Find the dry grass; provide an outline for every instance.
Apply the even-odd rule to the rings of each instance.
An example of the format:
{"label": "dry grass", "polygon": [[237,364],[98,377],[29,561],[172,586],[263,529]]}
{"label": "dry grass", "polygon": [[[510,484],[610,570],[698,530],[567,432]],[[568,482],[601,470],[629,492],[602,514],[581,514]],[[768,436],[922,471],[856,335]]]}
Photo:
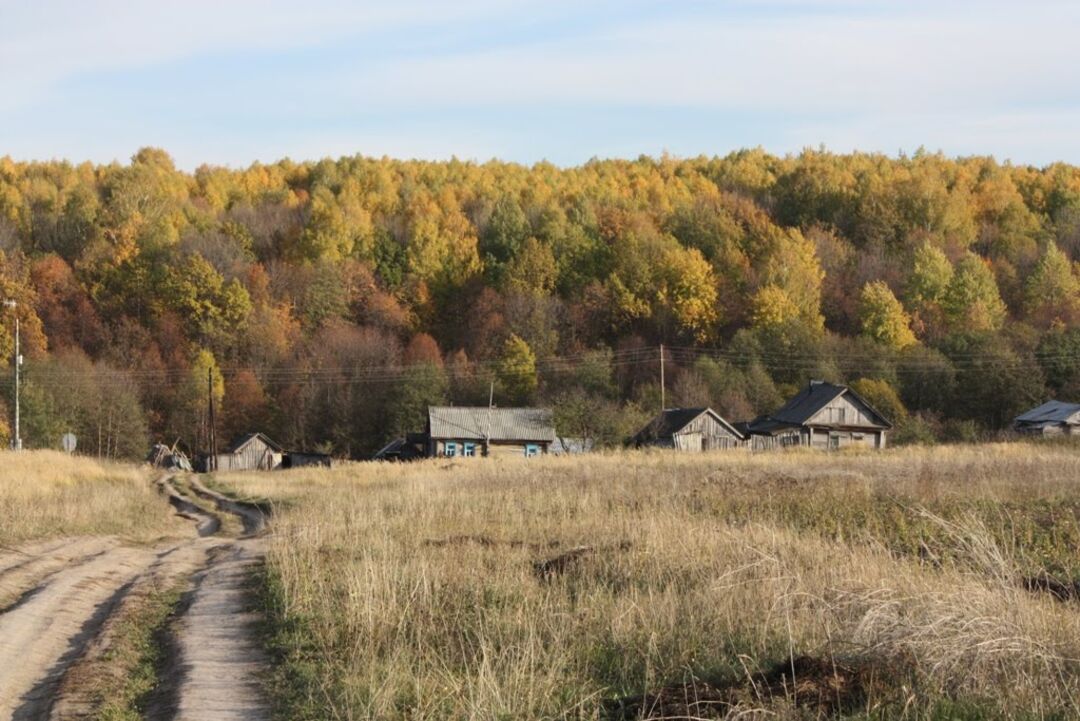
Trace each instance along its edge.
{"label": "dry grass", "polygon": [[171,532],[184,532],[189,525],[177,518],[168,504],[153,487],[150,468],[114,463],[49,451],[25,451],[20,453],[4,453],[0,472],[0,545],[8,547],[27,540],[69,535],[118,535],[136,541],[150,540]]}
{"label": "dry grass", "polygon": [[[408,465],[359,464],[335,470],[299,470],[276,474],[218,476],[245,494],[279,499],[268,569],[268,600],[282,664],[277,684],[285,717],[359,719],[577,719],[653,717],[659,696],[719,688],[727,706],[686,705],[685,717],[735,717],[756,706],[785,719],[837,713],[878,718],[1064,718],[1080,716],[1080,606],[1023,590],[1022,578],[1038,573],[1077,574],[1080,451],[1058,446],[1000,445],[938,449],[898,449],[879,454],[792,453],[771,455],[632,453],[572,459],[437,461]],[[859,669],[865,684],[836,692],[835,702],[809,699],[802,680],[771,697],[760,678],[804,655]],[[549,574],[538,574],[536,563],[581,546],[587,549]]]}

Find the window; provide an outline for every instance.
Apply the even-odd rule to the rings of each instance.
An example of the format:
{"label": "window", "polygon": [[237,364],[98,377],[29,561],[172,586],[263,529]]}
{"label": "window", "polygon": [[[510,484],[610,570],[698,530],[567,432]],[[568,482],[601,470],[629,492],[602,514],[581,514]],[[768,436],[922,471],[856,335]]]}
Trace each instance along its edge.
{"label": "window", "polygon": [[444,445],[444,455],[447,457],[453,457],[457,455],[457,442],[446,442]]}
{"label": "window", "polygon": [[526,457],[531,457],[539,455],[539,446],[536,444],[526,444],[525,448],[524,453]]}
{"label": "window", "polygon": [[463,450],[462,455],[465,457],[475,457],[475,443],[465,442],[463,445]]}

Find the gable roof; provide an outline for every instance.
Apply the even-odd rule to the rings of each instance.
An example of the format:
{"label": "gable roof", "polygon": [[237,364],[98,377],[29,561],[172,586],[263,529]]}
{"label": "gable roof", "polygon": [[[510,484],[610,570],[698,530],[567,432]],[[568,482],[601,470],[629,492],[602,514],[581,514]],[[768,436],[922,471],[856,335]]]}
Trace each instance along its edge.
{"label": "gable roof", "polygon": [[1072,421],[1080,422],[1080,417],[1072,418],[1080,413],[1080,403],[1069,403],[1055,400],[1051,400],[1015,418],[1016,423],[1066,423]]}
{"label": "gable roof", "polygon": [[635,440],[641,441],[658,438],[671,437],[691,423],[703,414],[709,414],[737,438],[741,440],[745,440],[745,434],[741,432],[712,409],[707,407],[699,407],[697,408],[687,408],[665,409],[653,419],[634,436]]}
{"label": "gable roof", "polygon": [[260,432],[252,432],[244,435],[233,441],[226,451],[227,453],[234,454],[239,452],[250,443],[257,439],[262,441],[268,447],[277,452],[283,452],[284,448],[264,434]]}
{"label": "gable roof", "polygon": [[534,408],[453,407],[428,407],[429,420],[428,429],[431,439],[458,439],[504,441],[539,441],[554,442],[556,437],[553,420],[553,413],[550,409]]}
{"label": "gable roof", "polygon": [[801,426],[807,423],[820,411],[841,395],[848,395],[867,409],[882,428],[891,428],[892,424],[867,402],[849,387],[812,379],[807,386],[777,411],[765,419],[784,424]]}

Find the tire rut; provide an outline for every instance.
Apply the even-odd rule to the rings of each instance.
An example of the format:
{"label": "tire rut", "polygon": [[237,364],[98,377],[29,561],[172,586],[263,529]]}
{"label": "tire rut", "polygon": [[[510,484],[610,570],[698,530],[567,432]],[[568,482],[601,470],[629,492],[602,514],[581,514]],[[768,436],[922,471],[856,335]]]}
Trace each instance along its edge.
{"label": "tire rut", "polygon": [[168,639],[162,639],[175,654],[147,718],[213,720],[270,718],[259,678],[268,663],[255,630],[260,616],[253,609],[252,577],[265,556],[265,540],[253,536],[265,529],[265,512],[256,505],[232,500],[192,480],[191,490],[242,521],[246,536],[233,540],[211,537],[222,529],[221,518],[179,491],[168,474],[156,482],[178,514],[195,520],[198,538],[150,548],[127,547],[114,538],[63,539],[36,544],[0,554],[0,605],[0,647],[0,659],[19,659],[19,663],[0,663],[0,719],[70,721],[92,718],[99,699],[94,681],[117,671],[107,656],[117,627],[139,602],[156,588],[190,579],[191,586],[176,612]]}
{"label": "tire rut", "polygon": [[135,579],[152,564],[156,556],[152,550],[120,547],[106,552],[85,563],[56,574],[53,578],[0,617],[0,659],[18,659],[18,663],[0,663],[0,718],[35,719],[45,718],[54,699],[54,692],[68,667],[80,656]]}

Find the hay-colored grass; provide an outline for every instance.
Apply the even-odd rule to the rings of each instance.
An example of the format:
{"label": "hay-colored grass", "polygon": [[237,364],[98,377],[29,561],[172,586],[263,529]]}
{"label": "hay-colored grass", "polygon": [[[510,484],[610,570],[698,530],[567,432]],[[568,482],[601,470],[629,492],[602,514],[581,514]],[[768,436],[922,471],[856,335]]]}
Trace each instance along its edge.
{"label": "hay-colored grass", "polygon": [[153,473],[149,467],[109,462],[52,451],[3,452],[0,474],[0,545],[8,547],[27,541],[60,536],[117,535],[133,541],[146,541],[172,533],[189,531],[190,524],[176,518],[172,509],[151,483]]}
{"label": "hay-colored grass", "polygon": [[[880,681],[846,713],[884,718],[1068,718],[1080,715],[1080,606],[1025,591],[1020,581],[1036,572],[1077,573],[1080,452],[1069,447],[1015,444],[863,453],[687,454],[640,452],[573,458],[434,461],[406,465],[358,464],[335,469],[217,477],[248,495],[280,499],[268,563],[268,602],[281,660],[276,686],[287,717],[358,719],[592,719],[610,717],[616,701],[696,678],[728,684],[801,654],[870,666]],[[533,564],[580,545],[593,549],[545,580]],[[766,703],[781,719],[807,713],[794,695]]]}

